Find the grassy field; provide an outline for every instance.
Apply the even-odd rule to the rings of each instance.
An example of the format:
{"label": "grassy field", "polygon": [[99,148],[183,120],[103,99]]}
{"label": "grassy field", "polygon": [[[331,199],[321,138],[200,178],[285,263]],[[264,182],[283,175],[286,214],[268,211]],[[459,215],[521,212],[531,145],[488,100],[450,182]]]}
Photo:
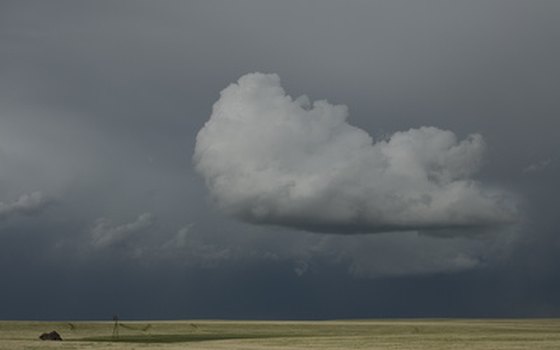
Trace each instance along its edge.
{"label": "grassy field", "polygon": [[[431,349],[502,349],[506,350],[523,349],[560,349],[560,319],[522,319],[480,320],[447,319],[443,320],[377,320],[292,322],[288,321],[169,321],[121,322],[118,338],[112,336],[113,322],[50,322],[0,321],[0,349],[101,349],[384,349]],[[64,342],[42,341],[38,339],[39,334],[54,330],[60,332]]]}

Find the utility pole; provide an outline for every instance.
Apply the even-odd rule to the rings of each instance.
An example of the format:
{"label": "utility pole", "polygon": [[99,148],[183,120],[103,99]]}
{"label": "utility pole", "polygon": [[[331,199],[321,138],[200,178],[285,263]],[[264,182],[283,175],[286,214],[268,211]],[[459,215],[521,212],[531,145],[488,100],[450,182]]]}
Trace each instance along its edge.
{"label": "utility pole", "polygon": [[114,326],[113,329],[112,336],[114,339],[118,339],[119,335],[119,319],[117,314],[113,315]]}

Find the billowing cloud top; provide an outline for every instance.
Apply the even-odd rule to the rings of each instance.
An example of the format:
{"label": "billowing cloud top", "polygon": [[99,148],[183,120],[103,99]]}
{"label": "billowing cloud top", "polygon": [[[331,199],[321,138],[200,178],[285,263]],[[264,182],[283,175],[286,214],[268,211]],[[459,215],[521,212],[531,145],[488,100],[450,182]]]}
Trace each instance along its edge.
{"label": "billowing cloud top", "polygon": [[343,105],[333,105],[324,100],[311,103],[305,95],[294,100],[283,91],[278,75],[255,73],[246,75],[222,91],[210,118],[197,135],[194,162],[197,171],[203,176],[212,197],[223,211],[247,222],[291,227],[310,231],[339,233],[378,232],[451,228],[485,227],[510,222],[515,214],[505,193],[484,187],[470,178],[478,169],[486,145],[481,135],[473,134],[460,141],[453,132],[427,127],[394,133],[391,137],[376,142],[366,131],[348,124],[348,108]]}

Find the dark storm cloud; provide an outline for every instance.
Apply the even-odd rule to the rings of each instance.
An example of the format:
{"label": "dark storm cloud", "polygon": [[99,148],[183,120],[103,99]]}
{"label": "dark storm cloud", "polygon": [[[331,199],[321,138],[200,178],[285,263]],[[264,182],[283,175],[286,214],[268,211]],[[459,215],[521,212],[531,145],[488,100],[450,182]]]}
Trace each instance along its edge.
{"label": "dark storm cloud", "polygon": [[[14,215],[0,222],[1,300],[11,300],[2,307],[2,318],[108,317],[120,307],[136,317],[335,317],[481,315],[557,315],[560,309],[557,254],[558,152],[560,57],[559,3],[555,2],[496,1],[492,2],[312,1],[301,2],[225,1],[184,2],[114,1],[2,1],[0,8],[0,201],[9,207],[23,195],[39,191],[59,204],[32,216]],[[208,119],[222,89],[245,74],[257,71],[278,73],[288,94],[349,105],[350,123],[378,141],[398,132],[429,126],[452,131],[458,144],[473,134],[483,135],[486,152],[476,174],[468,175],[493,191],[515,194],[517,207],[515,229],[489,229],[483,234],[467,229],[459,235],[440,232],[361,236],[313,235],[284,228],[244,225],[213,211],[206,198],[204,183],[191,166],[196,134]],[[153,213],[158,223],[121,237],[118,244],[94,250],[91,231],[99,217],[112,220],[103,227],[108,232],[135,222],[140,213]],[[58,284],[45,283],[54,270],[61,276]],[[144,311],[134,306],[156,295]],[[56,310],[48,300],[61,300]]]}

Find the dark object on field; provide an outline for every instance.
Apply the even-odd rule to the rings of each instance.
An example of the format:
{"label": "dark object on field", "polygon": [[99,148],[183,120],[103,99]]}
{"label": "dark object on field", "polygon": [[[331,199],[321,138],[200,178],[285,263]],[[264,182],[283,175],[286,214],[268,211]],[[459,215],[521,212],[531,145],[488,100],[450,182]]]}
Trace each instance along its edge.
{"label": "dark object on field", "polygon": [[59,333],[55,331],[53,331],[49,333],[44,333],[39,336],[40,339],[42,340],[61,341],[62,341],[62,339]]}
{"label": "dark object on field", "polygon": [[117,314],[116,313],[113,317],[114,325],[112,335],[113,338],[118,338],[119,336],[119,318]]}

